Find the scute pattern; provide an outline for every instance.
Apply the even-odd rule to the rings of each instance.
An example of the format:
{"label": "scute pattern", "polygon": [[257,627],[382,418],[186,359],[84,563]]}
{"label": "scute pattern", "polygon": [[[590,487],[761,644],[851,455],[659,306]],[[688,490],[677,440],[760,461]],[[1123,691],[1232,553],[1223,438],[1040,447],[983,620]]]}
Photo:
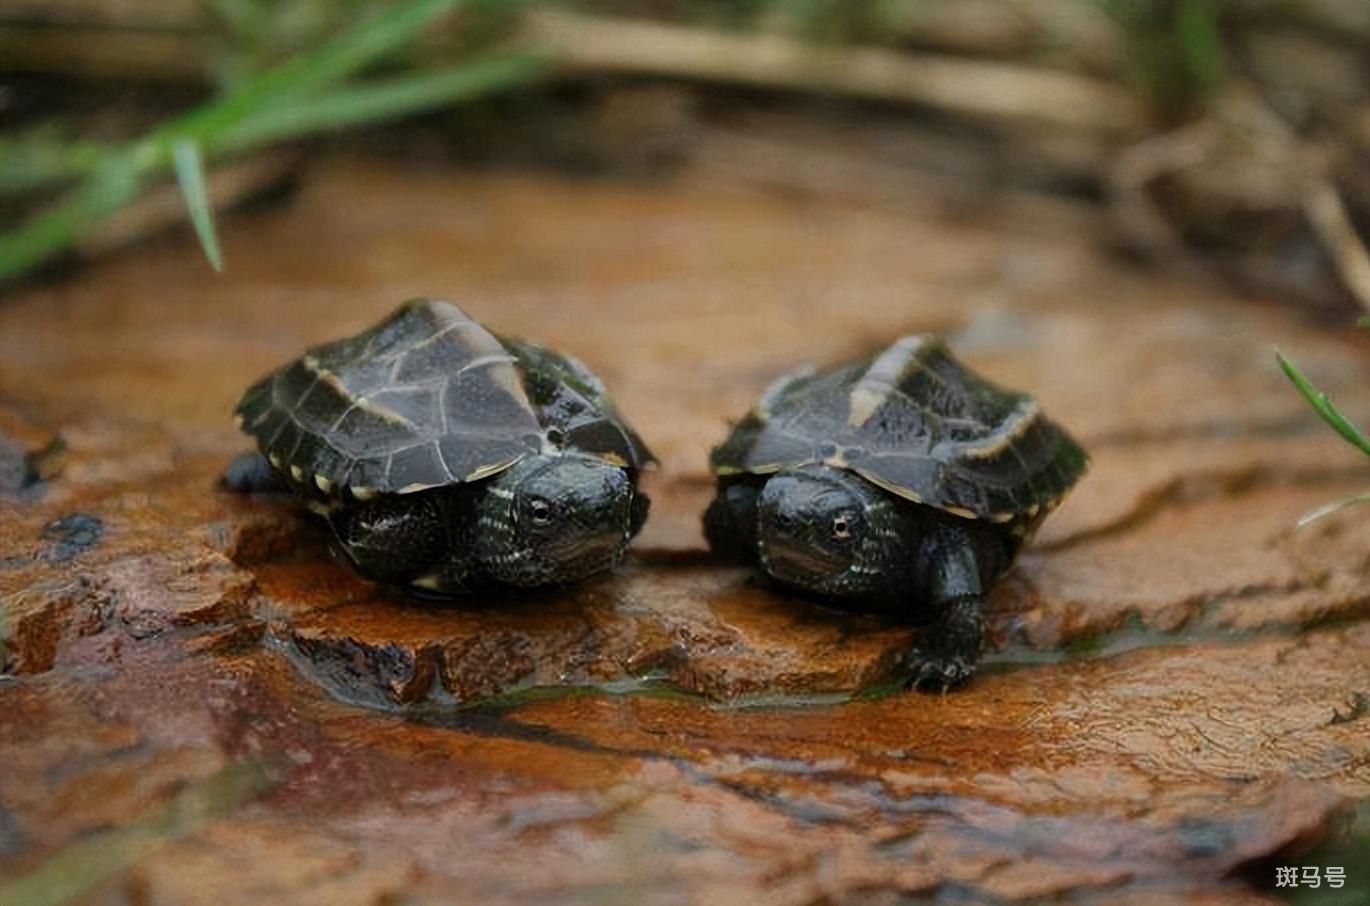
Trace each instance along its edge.
{"label": "scute pattern", "polygon": [[600,379],[575,358],[526,341],[505,338],[500,341],[518,359],[528,394],[542,424],[559,432],[561,445],[592,453],[623,465],[635,473],[656,462],[655,458],[642,440],[618,412]]}
{"label": "scute pattern", "polygon": [[491,476],[550,443],[597,455],[637,472],[654,461],[649,450],[618,414],[599,379],[577,360],[524,341],[497,337],[449,302],[422,299],[405,303],[383,322],[355,336],[319,346],[251,386],[236,409],[244,430],[253,435],[276,469],[310,493],[405,493]]}
{"label": "scute pattern", "polygon": [[302,483],[317,485],[315,475],[334,488],[364,488],[379,493],[406,492],[487,476],[540,449],[543,429],[525,391],[517,359],[491,334],[449,302],[418,300],[404,304],[381,324],[358,335],[311,349],[305,356],[266,376],[247,391],[237,409],[242,425],[277,468],[290,475],[294,466],[303,474]]}
{"label": "scute pattern", "polygon": [[718,474],[765,473],[813,462],[848,468],[898,496],[962,515],[1002,522],[1039,518],[1056,505],[1088,465],[1085,453],[1063,429],[1043,416],[1032,397],[998,387],[965,368],[936,336],[911,334],[873,357],[822,373],[807,372],[779,380],[710,457]]}

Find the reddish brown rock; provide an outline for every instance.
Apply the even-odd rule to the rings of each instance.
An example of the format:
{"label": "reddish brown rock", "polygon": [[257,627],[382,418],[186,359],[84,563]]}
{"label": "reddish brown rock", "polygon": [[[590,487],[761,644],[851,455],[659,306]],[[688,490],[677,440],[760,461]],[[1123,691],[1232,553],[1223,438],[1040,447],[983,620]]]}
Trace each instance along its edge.
{"label": "reddish brown rock", "polygon": [[[772,198],[739,186],[572,183],[549,177],[402,175],[368,164],[325,165],[290,208],[224,218],[227,275],[210,277],[189,240],[138,249],[63,284],[35,287],[0,305],[0,383],[6,403],[67,445],[61,469],[37,493],[0,497],[0,761],[0,896],[80,877],[85,902],[198,903],[882,903],[923,896],[1092,903],[1269,903],[1270,873],[1335,827],[1348,799],[1368,796],[1366,518],[1355,510],[1295,533],[1299,513],[1370,485],[1370,469],[1321,428],[1270,362],[1278,342],[1350,411],[1370,413],[1366,340],[1183,285],[1123,272],[1080,240],[1089,231],[1075,215],[986,223],[819,198]],[[326,530],[276,502],[215,492],[217,471],[246,445],[227,415],[247,382],[310,343],[354,331],[416,294],[448,295],[497,328],[566,348],[598,371],[663,460],[651,483],[654,516],[619,575],[565,593],[432,605],[366,584],[331,553]],[[967,690],[938,697],[883,686],[917,630],[788,597],[704,556],[697,516],[712,493],[705,453],[774,376],[805,361],[834,362],[912,330],[942,330],[973,367],[1032,392],[1093,451],[1094,468],[993,595],[989,663]],[[226,796],[219,786],[238,771],[266,778]]]}

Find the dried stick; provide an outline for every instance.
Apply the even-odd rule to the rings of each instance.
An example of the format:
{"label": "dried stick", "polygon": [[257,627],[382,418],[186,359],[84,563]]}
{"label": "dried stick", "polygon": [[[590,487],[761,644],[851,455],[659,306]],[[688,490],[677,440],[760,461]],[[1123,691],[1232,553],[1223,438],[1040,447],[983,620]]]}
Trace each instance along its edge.
{"label": "dried stick", "polygon": [[1313,182],[1303,200],[1303,210],[1312,227],[1327,251],[1347,288],[1366,312],[1370,312],[1370,255],[1362,241],[1341,197],[1329,179],[1319,178]]}
{"label": "dried stick", "polygon": [[1087,130],[1115,136],[1143,132],[1147,116],[1137,99],[1124,86],[1085,76],[1042,68],[868,48],[811,46],[783,36],[729,33],[660,23],[598,17],[541,9],[528,15],[521,38],[535,49],[546,52],[570,71],[639,73],[716,82],[829,93],[920,105],[959,115]]}

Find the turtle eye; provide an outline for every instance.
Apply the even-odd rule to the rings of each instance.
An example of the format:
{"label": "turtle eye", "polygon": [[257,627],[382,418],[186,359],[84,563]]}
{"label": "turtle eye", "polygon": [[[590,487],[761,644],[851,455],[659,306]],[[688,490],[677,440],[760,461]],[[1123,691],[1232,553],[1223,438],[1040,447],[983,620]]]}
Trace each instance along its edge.
{"label": "turtle eye", "polygon": [[831,531],[834,538],[843,540],[851,538],[853,528],[853,520],[846,512],[833,517]]}
{"label": "turtle eye", "polygon": [[534,524],[541,525],[548,525],[552,520],[552,508],[550,504],[546,499],[539,497],[533,497],[528,504],[528,509],[531,520]]}

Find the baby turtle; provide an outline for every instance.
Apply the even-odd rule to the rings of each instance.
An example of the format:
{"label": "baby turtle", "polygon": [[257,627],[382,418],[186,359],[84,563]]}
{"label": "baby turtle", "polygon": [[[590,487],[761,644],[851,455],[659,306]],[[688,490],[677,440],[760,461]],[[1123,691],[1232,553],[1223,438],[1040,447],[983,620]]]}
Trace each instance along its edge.
{"label": "baby turtle", "polygon": [[856,608],[922,614],[938,620],[929,650],[910,652],[910,683],[921,688],[949,688],[968,680],[978,658],[983,626],[983,596],[1027,538],[1085,471],[1088,456],[1062,428],[1046,418],[1033,398],[1001,388],[981,378],[954,359],[940,338],[911,334],[872,357],[819,373],[809,370],[780,378],[710,457],[719,489],[704,518],[705,533],[716,554],[755,563],[776,581]]}
{"label": "baby turtle", "polygon": [[654,461],[646,446],[616,411],[600,380],[578,361],[529,342],[496,336],[448,302],[422,299],[407,302],[379,324],[355,336],[318,346],[252,385],[235,410],[240,428],[255,438],[260,452],[242,457],[227,469],[222,483],[238,491],[292,490],[329,521],[343,550],[361,574],[373,580],[442,595],[462,594],[502,585],[526,587],[571,582],[614,566],[645,520],[649,501],[636,487],[641,470]]}

